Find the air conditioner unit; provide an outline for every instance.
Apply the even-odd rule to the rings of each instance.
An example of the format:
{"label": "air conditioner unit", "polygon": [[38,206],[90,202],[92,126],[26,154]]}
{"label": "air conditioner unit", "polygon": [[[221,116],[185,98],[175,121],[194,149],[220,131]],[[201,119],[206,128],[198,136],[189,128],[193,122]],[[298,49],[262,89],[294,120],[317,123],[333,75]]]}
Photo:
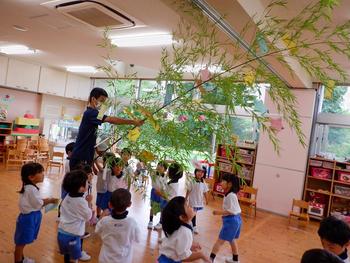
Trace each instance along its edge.
{"label": "air conditioner unit", "polygon": [[136,20],[127,14],[123,11],[115,7],[106,1],[99,1],[87,0],[77,1],[59,0],[51,1],[40,4],[51,9],[55,9],[66,16],[69,17],[96,29],[103,30],[107,27],[113,29],[130,28],[141,24],[136,22]]}

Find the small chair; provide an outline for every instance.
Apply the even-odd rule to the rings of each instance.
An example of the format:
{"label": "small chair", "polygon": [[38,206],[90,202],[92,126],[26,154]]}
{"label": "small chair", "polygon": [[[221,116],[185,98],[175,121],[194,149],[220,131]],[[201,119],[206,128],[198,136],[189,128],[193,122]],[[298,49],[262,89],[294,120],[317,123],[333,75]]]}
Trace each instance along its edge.
{"label": "small chair", "polygon": [[213,178],[205,178],[204,180],[207,185],[209,189],[209,193],[210,193],[213,199],[214,200],[215,200],[214,193],[213,189],[214,190],[215,179]]}
{"label": "small chair", "polygon": [[254,215],[256,218],[257,202],[257,195],[258,189],[256,188],[250,187],[245,185],[241,191],[240,190],[240,195],[238,198],[239,202],[244,205],[249,207],[250,208],[254,208]]}
{"label": "small chair", "polygon": [[46,161],[50,160],[49,159],[49,145],[47,144],[40,144],[39,147],[38,156],[37,158],[39,162]]}
{"label": "small chair", "polygon": [[[289,214],[289,225],[292,217],[295,217],[299,219],[299,220],[304,220],[307,225],[309,221],[308,208],[309,210],[309,203],[305,201],[301,200],[293,199],[292,208]],[[297,208],[297,210],[294,209]]]}
{"label": "small chair", "polygon": [[22,153],[16,150],[10,149],[9,149],[7,153],[6,162],[6,170],[10,169],[9,168],[9,167],[13,167],[20,168],[24,163],[22,156]]}
{"label": "small chair", "polygon": [[50,172],[52,167],[58,167],[59,169],[59,174],[60,172],[61,166],[63,169],[64,157],[64,153],[62,152],[53,152],[52,154],[52,158],[48,161],[47,166],[47,171],[50,167]]}

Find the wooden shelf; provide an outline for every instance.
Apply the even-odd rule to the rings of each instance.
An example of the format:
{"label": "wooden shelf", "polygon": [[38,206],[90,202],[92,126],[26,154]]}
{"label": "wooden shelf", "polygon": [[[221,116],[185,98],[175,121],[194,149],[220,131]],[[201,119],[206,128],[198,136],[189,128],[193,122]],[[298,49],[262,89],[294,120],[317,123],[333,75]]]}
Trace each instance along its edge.
{"label": "wooden shelf", "polygon": [[40,134],[38,133],[32,133],[28,134],[24,133],[13,133],[9,135],[16,136],[36,136]]}
{"label": "wooden shelf", "polygon": [[325,217],[323,216],[318,216],[310,214],[309,213],[309,217],[314,219],[321,220]]}
{"label": "wooden shelf", "polygon": [[332,194],[332,196],[341,198],[350,200],[350,197],[349,196],[345,196],[336,194]]}
{"label": "wooden shelf", "polygon": [[334,180],[334,183],[346,185],[350,185],[350,182],[345,182],[337,180]]}
{"label": "wooden shelf", "polygon": [[310,159],[315,160],[323,161],[330,162],[335,162],[337,161],[333,160],[317,157],[310,157]]}
{"label": "wooden shelf", "polygon": [[253,166],[255,164],[249,163],[244,162],[236,161],[237,164],[240,164]]}
{"label": "wooden shelf", "polygon": [[308,178],[322,181],[331,182],[333,181],[330,179],[325,179],[312,176],[309,175]]}
{"label": "wooden shelf", "polygon": [[321,189],[321,191],[316,189],[306,188],[306,190],[310,192],[314,192],[330,196],[331,194],[331,193],[327,191],[322,191]]}

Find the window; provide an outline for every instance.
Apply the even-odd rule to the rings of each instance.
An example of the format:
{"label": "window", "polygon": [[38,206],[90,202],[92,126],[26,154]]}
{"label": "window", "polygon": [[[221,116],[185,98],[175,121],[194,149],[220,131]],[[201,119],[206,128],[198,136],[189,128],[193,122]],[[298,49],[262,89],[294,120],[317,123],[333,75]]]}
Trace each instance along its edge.
{"label": "window", "polygon": [[336,86],[334,90],[331,98],[323,98],[321,112],[328,113],[343,114],[350,115],[350,91],[349,86]]}
{"label": "window", "polygon": [[106,89],[109,95],[109,96],[113,97],[134,98],[136,97],[136,93],[138,82],[137,80],[125,79],[114,79],[112,80],[106,80],[107,84]]}
{"label": "window", "polygon": [[157,81],[153,80],[141,80],[140,89],[140,98],[143,99],[153,99],[155,100],[164,99],[164,98],[166,91],[165,85],[165,81],[161,81],[159,84]]}
{"label": "window", "polygon": [[255,126],[256,126],[251,117],[231,117],[232,129],[233,133],[237,135],[239,140],[241,141],[248,140],[255,140],[257,135],[256,132]]}

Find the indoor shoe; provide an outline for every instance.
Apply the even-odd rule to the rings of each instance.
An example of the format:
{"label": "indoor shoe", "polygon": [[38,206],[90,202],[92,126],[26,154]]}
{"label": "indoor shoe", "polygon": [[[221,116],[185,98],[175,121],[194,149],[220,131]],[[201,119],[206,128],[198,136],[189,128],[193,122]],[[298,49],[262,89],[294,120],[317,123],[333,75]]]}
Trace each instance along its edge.
{"label": "indoor shoe", "polygon": [[154,225],[154,229],[157,230],[161,230],[162,229],[162,225],[163,224],[159,223],[155,226]]}
{"label": "indoor shoe", "polygon": [[239,261],[235,261],[231,258],[227,258],[225,262],[228,263],[239,263]]}
{"label": "indoor shoe", "polygon": [[91,256],[87,254],[87,252],[86,251],[82,251],[81,256],[79,260],[82,261],[89,261],[91,258]]}
{"label": "indoor shoe", "polygon": [[151,220],[148,224],[147,228],[149,229],[153,229],[153,223]]}
{"label": "indoor shoe", "polygon": [[34,263],[36,262],[32,259],[28,258],[24,258],[23,261],[23,263]]}

